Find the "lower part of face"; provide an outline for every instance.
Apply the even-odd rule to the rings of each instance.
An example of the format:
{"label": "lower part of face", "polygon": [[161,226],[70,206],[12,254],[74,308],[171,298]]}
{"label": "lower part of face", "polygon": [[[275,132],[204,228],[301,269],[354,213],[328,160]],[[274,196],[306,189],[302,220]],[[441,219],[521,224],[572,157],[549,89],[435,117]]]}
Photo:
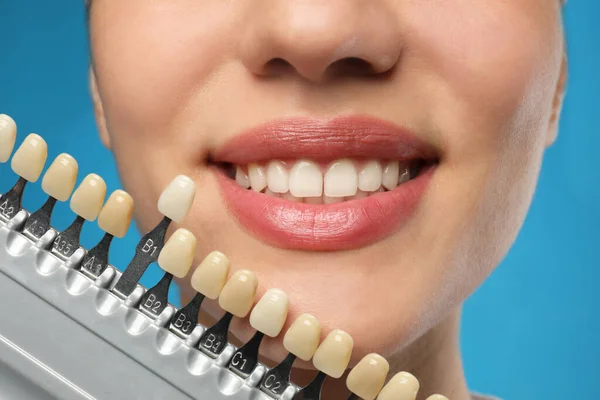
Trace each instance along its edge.
{"label": "lower part of face", "polygon": [[[562,37],[558,6],[548,0],[460,1],[381,0],[283,1],[250,0],[242,2],[215,0],[194,1],[96,0],[91,13],[91,35],[94,65],[110,139],[124,185],[137,201],[137,223],[147,231],[161,218],[155,206],[162,189],[175,175],[186,174],[196,179],[198,189],[195,204],[182,225],[197,234],[200,256],[216,249],[230,256],[233,268],[255,270],[260,280],[259,294],[274,287],[287,291],[291,301],[290,321],[304,311],[315,315],[326,329],[344,329],[354,337],[356,358],[372,350],[390,356],[432,327],[476,288],[505,255],[523,221],[533,193],[546,143],[562,52]],[[379,119],[403,128],[435,151],[435,167],[413,211],[397,226],[374,239],[343,247],[310,249],[273,242],[239,222],[224,197],[217,170],[208,160],[241,133],[270,122],[298,118],[323,121],[355,115]],[[245,340],[251,331],[242,329],[233,332]],[[270,355],[277,360],[284,353],[274,347]]]}

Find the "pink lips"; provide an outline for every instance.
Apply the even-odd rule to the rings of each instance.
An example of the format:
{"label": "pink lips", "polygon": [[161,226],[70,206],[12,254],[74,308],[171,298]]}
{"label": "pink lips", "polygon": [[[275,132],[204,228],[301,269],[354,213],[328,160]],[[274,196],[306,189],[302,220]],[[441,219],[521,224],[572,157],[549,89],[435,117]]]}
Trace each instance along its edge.
{"label": "pink lips", "polygon": [[[245,189],[221,172],[217,172],[217,179],[228,207],[243,227],[264,241],[275,246],[290,249],[330,251],[358,248],[375,242],[399,229],[413,214],[421,199],[434,172],[435,167],[427,167],[419,176],[391,191],[378,193],[363,199],[325,205],[317,205],[293,202]],[[306,159],[330,161],[343,157],[406,161],[422,159],[431,160],[436,157],[435,149],[418,140],[405,130],[387,122],[368,117],[345,117],[327,121],[304,119],[296,119],[279,121],[255,128],[235,138],[216,151],[213,157],[215,161],[244,165],[253,162],[277,159]]]}

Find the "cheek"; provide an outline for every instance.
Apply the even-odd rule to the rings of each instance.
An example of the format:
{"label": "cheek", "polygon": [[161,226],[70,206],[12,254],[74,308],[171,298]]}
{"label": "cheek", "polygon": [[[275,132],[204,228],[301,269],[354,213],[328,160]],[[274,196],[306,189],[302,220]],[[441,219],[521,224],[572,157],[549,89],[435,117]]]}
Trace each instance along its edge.
{"label": "cheek", "polygon": [[186,0],[179,2],[148,2],[144,0],[112,1],[100,2],[94,10],[92,24],[93,58],[108,119],[119,130],[127,130],[129,135],[142,134],[147,135],[149,126],[152,133],[161,132],[167,123],[173,123],[173,118],[194,94],[201,91],[212,73],[224,60],[234,42],[232,38],[235,17],[226,2],[208,1],[197,2]]}

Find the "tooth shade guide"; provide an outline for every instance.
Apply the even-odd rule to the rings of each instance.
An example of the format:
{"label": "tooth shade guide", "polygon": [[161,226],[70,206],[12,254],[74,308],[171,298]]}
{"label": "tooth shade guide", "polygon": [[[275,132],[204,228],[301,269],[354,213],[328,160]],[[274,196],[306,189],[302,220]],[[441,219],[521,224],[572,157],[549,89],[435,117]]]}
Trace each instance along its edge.
{"label": "tooth shade guide", "polygon": [[374,400],[384,385],[389,369],[389,363],[380,355],[373,353],[363,357],[350,372],[347,377],[346,382],[348,389],[355,395],[365,400]]}
{"label": "tooth shade guide", "polygon": [[62,202],[67,201],[71,195],[74,189],[78,172],[78,163],[71,155],[64,153],[56,157],[44,175],[42,182],[42,190],[48,195]]}
{"label": "tooth shade guide", "polygon": [[125,236],[129,228],[132,219],[134,208],[134,202],[131,196],[126,192],[122,190],[115,190],[109,197],[109,198],[102,208],[98,216],[98,226],[104,231],[116,237],[121,238]]}
{"label": "tooth shade guide", "polygon": [[44,139],[39,135],[32,133],[26,137],[13,156],[11,163],[11,167],[16,174],[30,182],[36,182],[41,174],[47,159],[47,145]]}
{"label": "tooth shade guide", "polygon": [[58,235],[53,242],[52,253],[65,260],[72,256],[79,247],[80,249],[80,236],[83,225],[86,221],[84,217],[77,215],[77,216],[70,226]]}
{"label": "tooth shade guide", "polygon": [[139,308],[143,313],[152,318],[157,318],[164,310],[168,304],[168,293],[173,277],[173,275],[167,272],[156,285],[148,290],[142,297],[140,301]]}
{"label": "tooth shade guide", "polygon": [[415,400],[419,389],[419,382],[413,375],[407,372],[399,372],[393,376],[380,392],[376,400]]}
{"label": "tooth shade guide", "polygon": [[79,185],[72,195],[70,202],[71,211],[89,221],[94,221],[98,216],[104,204],[107,189],[104,181],[98,174],[88,174]]}
{"label": "tooth shade guide", "polygon": [[313,380],[306,386],[300,390],[292,400],[321,400],[321,395],[322,387],[327,375],[321,371],[319,371]]}
{"label": "tooth shade guide", "polygon": [[24,178],[20,177],[12,188],[5,194],[0,197],[0,215],[3,220],[7,221],[13,218],[22,208],[22,200],[23,192],[28,181]]}
{"label": "tooth shade guide", "polygon": [[23,231],[25,235],[34,240],[40,239],[51,227],[51,216],[55,205],[57,201],[54,197],[48,197],[48,198],[41,208],[31,214],[25,223]]}
{"label": "tooth shade guide", "polygon": [[218,357],[224,350],[228,342],[228,334],[233,314],[226,312],[215,324],[207,329],[202,336],[197,346],[201,351],[213,358]]}
{"label": "tooth shade guide", "polygon": [[9,160],[15,145],[17,132],[17,126],[14,120],[9,116],[4,114],[0,114],[0,163],[5,163]]}
{"label": "tooth shade guide", "polygon": [[297,357],[289,352],[285,359],[279,364],[268,371],[263,378],[260,384],[260,389],[272,396],[277,398],[282,395],[289,385],[292,367]]}
{"label": "tooth shade guide", "polygon": [[190,280],[192,288],[203,295],[211,299],[217,299],[226,283],[230,268],[230,262],[224,254],[217,251],[214,251],[205,257],[198,267],[194,271]]}
{"label": "tooth shade guide", "polygon": [[234,353],[229,363],[229,369],[244,378],[247,378],[252,372],[258,363],[258,359],[259,349],[265,334],[259,331],[257,331],[251,339]]}
{"label": "tooth shade guide", "polygon": [[202,293],[197,293],[194,297],[188,304],[181,308],[176,312],[171,320],[169,329],[172,332],[185,339],[188,335],[192,333],[198,322],[198,315],[203,301],[205,297]]}
{"label": "tooth shade guide", "polygon": [[101,241],[86,253],[81,264],[81,272],[90,278],[96,280],[105,271],[109,264],[109,252],[111,243],[114,237],[111,233],[105,233]]}
{"label": "tooth shade guide", "polygon": [[191,267],[195,254],[197,240],[194,234],[186,229],[178,228],[167,241],[160,252],[158,258],[158,265],[165,271],[181,279],[187,275]]}

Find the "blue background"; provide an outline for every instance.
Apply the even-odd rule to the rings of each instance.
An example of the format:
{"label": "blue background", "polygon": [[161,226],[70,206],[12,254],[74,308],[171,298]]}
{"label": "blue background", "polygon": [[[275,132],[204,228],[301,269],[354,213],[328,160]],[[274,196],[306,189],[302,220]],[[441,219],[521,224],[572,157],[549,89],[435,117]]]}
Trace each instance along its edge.
{"label": "blue background", "polygon": [[[468,380],[473,389],[498,395],[506,399],[597,399],[600,376],[600,173],[598,152],[600,148],[600,4],[595,0],[576,0],[568,2],[565,15],[570,55],[570,82],[558,142],[547,152],[536,196],[524,227],[514,247],[502,265],[466,304],[462,334],[462,344]],[[112,155],[101,145],[97,135],[87,84],[88,53],[81,1],[0,0],[0,113],[10,114],[19,124],[18,143],[30,132],[36,132],[48,139],[50,160],[61,152],[67,152],[79,159],[80,171],[100,173],[106,180],[110,191],[120,187]],[[115,241],[110,262],[122,268],[131,259],[139,234],[132,228],[124,240]],[[27,187],[24,204],[30,210],[37,209],[45,199],[39,184]],[[73,217],[66,204],[60,204],[52,221],[57,228],[65,228]],[[5,192],[16,181],[12,170],[6,165],[0,167],[0,192]],[[101,232],[93,223],[84,227],[83,244],[88,248],[99,240]],[[153,266],[142,281],[150,287],[158,280],[158,267]]]}

